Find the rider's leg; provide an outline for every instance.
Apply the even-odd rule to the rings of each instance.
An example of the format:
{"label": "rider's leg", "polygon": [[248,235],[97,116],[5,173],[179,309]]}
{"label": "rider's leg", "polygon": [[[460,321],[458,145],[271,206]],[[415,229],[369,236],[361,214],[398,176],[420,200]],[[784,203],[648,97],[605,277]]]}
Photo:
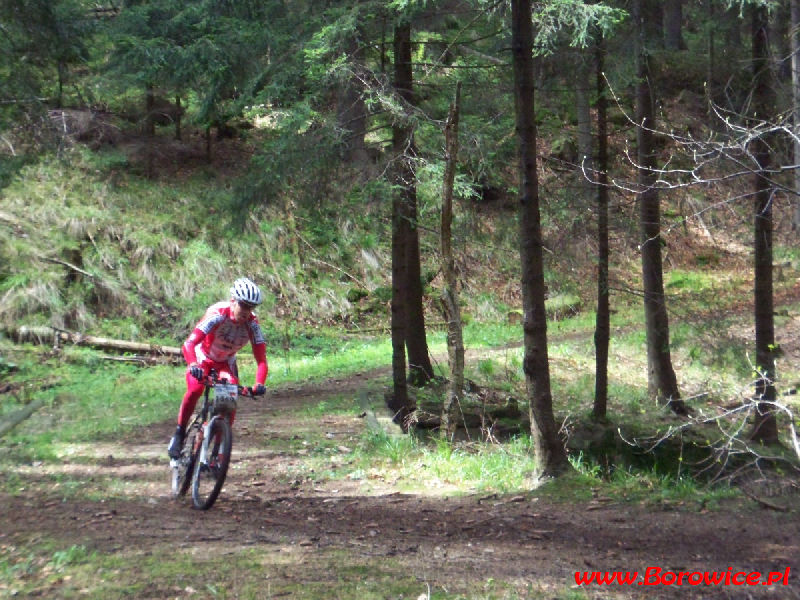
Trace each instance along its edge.
{"label": "rider's leg", "polygon": [[175,459],[179,458],[185,435],[187,426],[196,406],[197,401],[204,391],[204,384],[195,379],[192,375],[187,372],[186,377],[187,389],[184,396],[179,410],[177,427],[168,447],[168,456]]}
{"label": "rider's leg", "polygon": [[178,416],[178,426],[185,428],[188,424],[195,409],[197,402],[204,390],[204,384],[198,381],[187,372],[186,379],[187,389],[182,400]]}

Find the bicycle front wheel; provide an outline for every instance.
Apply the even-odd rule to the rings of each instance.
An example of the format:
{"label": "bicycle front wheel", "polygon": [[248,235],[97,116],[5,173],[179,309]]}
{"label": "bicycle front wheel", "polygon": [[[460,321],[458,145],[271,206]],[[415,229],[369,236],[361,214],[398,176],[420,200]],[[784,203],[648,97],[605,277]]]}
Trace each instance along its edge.
{"label": "bicycle front wheel", "polygon": [[172,492],[174,498],[179,499],[187,493],[193,477],[195,461],[199,451],[196,447],[200,444],[197,437],[201,435],[200,427],[199,423],[194,423],[186,434],[180,458],[176,461],[172,461]]}
{"label": "bicycle front wheel", "polygon": [[230,460],[232,445],[232,432],[229,422],[223,418],[215,418],[212,422],[208,432],[208,451],[204,461],[199,458],[195,461],[192,482],[192,498],[194,507],[201,510],[207,510],[213,505],[223,487]]}

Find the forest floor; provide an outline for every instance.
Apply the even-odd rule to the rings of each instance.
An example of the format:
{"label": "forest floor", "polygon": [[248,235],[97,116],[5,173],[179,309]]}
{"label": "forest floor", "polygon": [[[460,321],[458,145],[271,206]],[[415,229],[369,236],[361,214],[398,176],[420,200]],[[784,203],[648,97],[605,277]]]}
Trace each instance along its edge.
{"label": "forest floor", "polygon": [[[599,497],[583,501],[564,501],[539,493],[450,495],[440,488],[408,493],[395,482],[369,476],[356,480],[339,480],[291,475],[312,449],[304,440],[333,439],[343,461],[366,428],[366,419],[353,415],[310,416],[308,409],[331,397],[357,393],[378,374],[363,374],[307,386],[270,390],[267,403],[241,402],[234,430],[234,460],[220,499],[210,511],[200,512],[170,498],[165,447],[174,424],[170,421],[77,452],[74,458],[61,463],[19,467],[19,488],[13,493],[0,493],[0,554],[21,553],[26,545],[48,540],[65,545],[84,545],[90,552],[131,556],[207,554],[225,562],[241,552],[254,551],[260,557],[263,597],[343,598],[616,598],[800,598],[800,521],[797,512],[773,511],[750,502],[733,499],[711,509],[669,504],[619,502]],[[687,575],[681,585],[642,585],[647,568],[673,572],[778,572],[789,577],[771,585],[691,585]],[[185,585],[172,577],[137,583],[136,594],[110,597],[165,598],[211,598],[193,583]],[[576,571],[639,571],[638,582],[632,585],[575,585]],[[36,587],[32,596],[47,598],[80,597],[81,582],[52,579]],[[385,595],[332,592],[350,578],[354,587],[385,581]],[[392,581],[412,578],[413,596],[393,593]],[[80,481],[81,493],[65,493],[58,476]],[[109,481],[119,481],[118,493],[108,495]],[[0,597],[13,597],[14,590],[0,587]],[[238,597],[234,581],[229,594],[220,597]]]}

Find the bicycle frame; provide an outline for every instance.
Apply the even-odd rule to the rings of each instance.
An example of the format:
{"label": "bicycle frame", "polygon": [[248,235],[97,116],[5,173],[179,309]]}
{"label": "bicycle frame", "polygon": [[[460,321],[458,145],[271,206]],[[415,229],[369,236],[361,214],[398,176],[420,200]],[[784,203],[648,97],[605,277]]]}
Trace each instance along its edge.
{"label": "bicycle frame", "polygon": [[[197,415],[194,422],[199,422],[203,423],[201,430],[202,444],[198,458],[201,463],[205,463],[208,452],[209,438],[208,432],[211,430],[214,422],[220,419],[229,419],[229,412],[223,412],[212,415],[210,419],[208,417],[212,407],[212,403],[210,399],[210,391],[222,385],[233,385],[227,384],[227,380],[219,381],[216,378],[216,373],[212,370],[204,383],[205,385],[203,406],[201,410]],[[236,397],[247,395],[240,393],[246,388],[236,385]],[[235,405],[235,401],[231,395],[228,399]],[[228,393],[230,396],[231,392],[229,389]]]}

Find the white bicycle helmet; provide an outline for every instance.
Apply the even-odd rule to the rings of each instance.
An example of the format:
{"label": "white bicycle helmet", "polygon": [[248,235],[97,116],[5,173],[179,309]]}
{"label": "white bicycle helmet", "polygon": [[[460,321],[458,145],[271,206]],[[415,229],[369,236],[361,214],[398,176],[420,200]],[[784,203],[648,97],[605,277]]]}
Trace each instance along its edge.
{"label": "white bicycle helmet", "polygon": [[231,297],[235,300],[243,302],[254,306],[259,305],[262,301],[262,293],[258,286],[248,278],[239,278],[234,283],[230,290]]}

